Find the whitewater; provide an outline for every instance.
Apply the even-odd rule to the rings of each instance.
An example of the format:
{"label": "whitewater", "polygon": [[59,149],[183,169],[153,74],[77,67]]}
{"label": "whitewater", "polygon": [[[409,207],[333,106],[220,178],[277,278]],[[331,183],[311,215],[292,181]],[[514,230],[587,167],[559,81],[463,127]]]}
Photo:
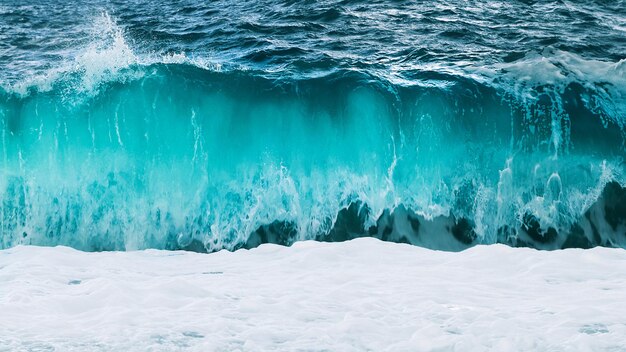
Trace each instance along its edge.
{"label": "whitewater", "polygon": [[596,248],[591,250],[571,249],[556,252],[516,249],[501,245],[475,247],[459,253],[436,251],[366,238],[339,243],[299,242],[290,247],[266,244],[252,250],[224,251],[208,255],[181,251],[157,251],[86,253],[63,247],[50,248],[21,246],[0,252],[0,351],[422,351],[626,351],[626,309],[623,303],[626,292],[626,256],[621,249]]}

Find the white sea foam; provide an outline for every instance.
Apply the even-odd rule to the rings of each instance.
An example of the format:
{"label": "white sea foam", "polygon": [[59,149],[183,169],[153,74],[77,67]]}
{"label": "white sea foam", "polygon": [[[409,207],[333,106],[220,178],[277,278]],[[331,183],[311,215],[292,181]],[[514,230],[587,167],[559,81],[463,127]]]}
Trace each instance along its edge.
{"label": "white sea foam", "polygon": [[618,249],[569,250],[550,252],[511,248],[498,245],[476,247],[460,253],[439,252],[406,245],[380,242],[372,238],[340,243],[299,242],[290,248],[267,244],[250,251],[222,252],[206,255],[193,253],[161,251],[86,253],[67,248],[19,247],[0,251],[0,351],[60,350],[69,351],[389,351],[623,351],[626,344],[626,274],[626,251]]}

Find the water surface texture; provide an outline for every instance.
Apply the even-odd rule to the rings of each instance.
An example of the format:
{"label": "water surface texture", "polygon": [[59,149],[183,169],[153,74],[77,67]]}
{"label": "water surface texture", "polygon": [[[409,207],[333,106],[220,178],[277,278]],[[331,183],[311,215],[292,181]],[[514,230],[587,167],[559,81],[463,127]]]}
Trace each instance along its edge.
{"label": "water surface texture", "polygon": [[121,1],[89,0],[84,2],[0,0],[0,249],[22,244],[66,245],[85,250],[120,250],[155,248],[207,251],[253,247],[266,242],[287,244],[306,239],[336,241],[365,236],[447,250],[460,250],[476,244],[501,243],[545,249],[626,245],[626,1],[214,1]]}

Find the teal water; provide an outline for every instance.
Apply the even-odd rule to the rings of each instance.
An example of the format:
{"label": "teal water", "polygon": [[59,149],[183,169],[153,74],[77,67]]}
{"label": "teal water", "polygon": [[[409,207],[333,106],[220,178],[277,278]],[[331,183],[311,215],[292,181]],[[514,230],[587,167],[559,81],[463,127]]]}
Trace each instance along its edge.
{"label": "teal water", "polygon": [[626,11],[623,2],[580,4],[573,2],[480,2],[464,4],[385,2],[244,2],[240,4],[182,2],[178,4],[96,1],[77,6],[50,0],[44,4],[4,3],[0,6],[0,188],[0,249],[21,244],[66,245],[85,250],[120,250],[160,248],[206,251],[252,247],[265,242],[286,244],[308,239],[336,241],[365,236],[447,250],[458,250],[477,244],[502,243],[546,249],[569,247],[626,246],[625,116],[626,112]]}

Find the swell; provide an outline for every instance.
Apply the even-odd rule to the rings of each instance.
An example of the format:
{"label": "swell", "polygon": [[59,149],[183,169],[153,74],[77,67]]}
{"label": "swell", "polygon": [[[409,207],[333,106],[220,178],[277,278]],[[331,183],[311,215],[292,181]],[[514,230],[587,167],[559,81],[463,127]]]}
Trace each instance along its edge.
{"label": "swell", "polygon": [[0,182],[1,199],[0,248],[22,244],[67,245],[86,250],[161,248],[207,251],[252,247],[265,242],[288,244],[304,239],[337,240],[366,236],[455,251],[480,243],[503,243],[547,249],[596,246],[626,246],[623,109],[616,86],[575,79],[521,86],[508,84],[508,70],[491,82],[448,73],[429,71],[413,72],[410,85],[352,70],[339,70],[318,78],[278,79],[253,71],[218,72],[184,64],[124,65],[92,77],[82,72],[69,74],[50,83],[49,89],[30,88],[26,94],[0,92],[2,178]]}

